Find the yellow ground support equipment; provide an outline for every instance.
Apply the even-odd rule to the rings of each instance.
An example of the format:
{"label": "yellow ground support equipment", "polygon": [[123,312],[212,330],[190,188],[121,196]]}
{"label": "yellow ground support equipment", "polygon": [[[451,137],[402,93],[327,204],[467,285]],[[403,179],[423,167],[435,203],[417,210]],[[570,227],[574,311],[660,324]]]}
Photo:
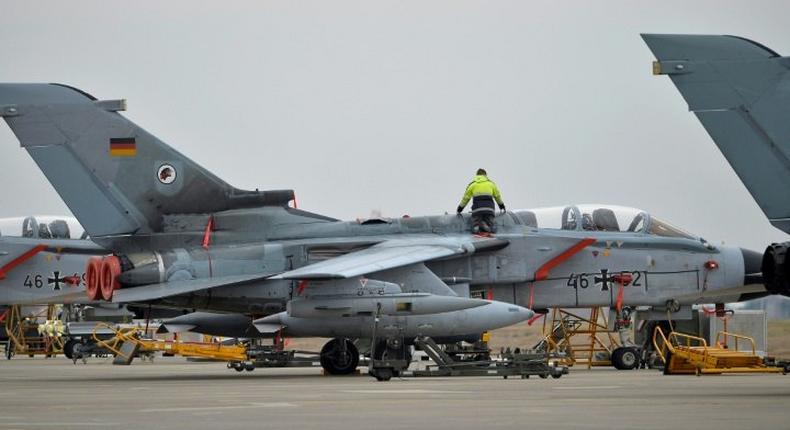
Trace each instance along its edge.
{"label": "yellow ground support equipment", "polygon": [[[756,354],[755,340],[749,337],[722,331],[717,333],[716,346],[708,346],[706,340],[700,337],[672,331],[667,335],[657,326],[653,334],[653,344],[659,356],[664,363],[664,374],[695,374],[699,376],[703,374],[742,373],[784,373],[784,368],[766,366],[762,358]],[[744,351],[738,348],[745,343],[752,347]],[[729,343],[733,344],[734,348],[729,348]]]}
{"label": "yellow ground support equipment", "polygon": [[576,364],[582,364],[590,368],[594,366],[611,366],[612,362],[608,358],[613,350],[620,345],[613,332],[609,328],[606,314],[601,307],[592,307],[588,318],[579,314],[580,309],[569,310],[558,308],[552,308],[551,319],[545,317],[543,328],[544,339],[535,347],[562,358],[553,361],[566,366],[572,366]]}
{"label": "yellow ground support equipment", "polygon": [[46,336],[39,332],[39,323],[43,320],[54,320],[57,310],[55,305],[50,305],[33,315],[22,315],[22,306],[14,305],[8,308],[4,316],[5,320],[5,329],[8,340],[6,348],[6,356],[9,360],[15,354],[31,356],[42,355],[50,357],[63,352],[63,339],[59,336]]}
{"label": "yellow ground support equipment", "polygon": [[[221,361],[243,361],[247,359],[247,346],[236,344],[228,345],[217,342],[188,342],[147,339],[140,338],[140,330],[134,327],[118,328],[110,324],[103,323],[96,326],[93,336],[97,347],[110,351],[115,357],[113,364],[127,365],[131,363],[136,355],[151,355],[156,352],[160,352],[187,357]],[[111,338],[101,338],[97,333],[109,329],[115,333]]]}

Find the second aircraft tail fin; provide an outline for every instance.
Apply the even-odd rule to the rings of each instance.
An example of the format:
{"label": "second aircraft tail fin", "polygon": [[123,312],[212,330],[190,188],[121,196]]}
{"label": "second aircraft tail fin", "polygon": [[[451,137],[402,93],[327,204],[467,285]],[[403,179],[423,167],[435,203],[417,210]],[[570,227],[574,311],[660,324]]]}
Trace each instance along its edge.
{"label": "second aircraft tail fin", "polygon": [[790,187],[790,58],[782,57],[764,45],[739,37],[727,36],[642,34],[643,38],[657,59],[653,67],[654,74],[664,74],[669,76],[686,101],[768,218],[775,227],[790,233],[790,195],[786,194]]}

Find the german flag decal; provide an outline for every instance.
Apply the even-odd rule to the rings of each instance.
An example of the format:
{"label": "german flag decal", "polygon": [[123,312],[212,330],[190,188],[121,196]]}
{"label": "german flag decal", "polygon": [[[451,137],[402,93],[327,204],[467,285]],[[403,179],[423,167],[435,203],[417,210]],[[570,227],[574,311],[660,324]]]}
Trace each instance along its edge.
{"label": "german flag decal", "polygon": [[110,138],[109,148],[109,152],[111,156],[116,157],[121,157],[136,156],[136,142],[134,137],[130,137],[128,138]]}

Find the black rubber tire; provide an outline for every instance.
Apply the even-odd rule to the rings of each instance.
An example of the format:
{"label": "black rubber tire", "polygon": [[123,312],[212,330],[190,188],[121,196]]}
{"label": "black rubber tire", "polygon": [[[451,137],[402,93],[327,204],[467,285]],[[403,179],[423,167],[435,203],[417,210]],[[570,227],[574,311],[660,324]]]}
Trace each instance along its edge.
{"label": "black rubber tire", "polygon": [[[350,340],[342,338],[335,338],[326,343],[321,350],[320,357],[320,362],[323,369],[328,373],[334,375],[345,375],[353,373],[356,369],[359,363],[359,353],[357,348]],[[345,342],[345,353],[343,351],[341,342]]]}
{"label": "black rubber tire", "polygon": [[388,381],[392,378],[393,374],[392,370],[388,368],[382,368],[384,369],[380,369],[376,370],[373,376],[375,377],[377,381],[383,382]]}
{"label": "black rubber tire", "polygon": [[69,359],[73,359],[74,357],[74,344],[78,342],[73,339],[68,339],[64,344],[63,349],[63,353],[65,357]]}
{"label": "black rubber tire", "polygon": [[619,347],[612,352],[611,361],[614,367],[619,370],[633,370],[639,365],[639,359],[637,351],[635,348],[625,347]]}

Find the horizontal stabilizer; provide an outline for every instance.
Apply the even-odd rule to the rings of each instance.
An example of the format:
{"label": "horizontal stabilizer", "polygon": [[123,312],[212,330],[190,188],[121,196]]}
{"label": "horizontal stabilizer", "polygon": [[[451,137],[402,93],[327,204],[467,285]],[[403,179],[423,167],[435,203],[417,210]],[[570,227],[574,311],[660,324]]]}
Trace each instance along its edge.
{"label": "horizontal stabilizer", "polygon": [[259,274],[253,274],[249,275],[238,275],[201,279],[177,281],[154,284],[139,287],[123,288],[115,291],[113,295],[113,302],[118,303],[127,303],[144,302],[182,294],[186,294],[218,287],[242,285],[265,279],[271,275]]}
{"label": "horizontal stabilizer", "polygon": [[654,64],[654,73],[668,75],[695,114],[763,211],[775,227],[790,233],[790,200],[784,192],[790,188],[790,94],[790,58],[780,56],[772,50],[758,43],[742,38],[730,36],[679,35],[643,34],[643,38],[658,60]]}

